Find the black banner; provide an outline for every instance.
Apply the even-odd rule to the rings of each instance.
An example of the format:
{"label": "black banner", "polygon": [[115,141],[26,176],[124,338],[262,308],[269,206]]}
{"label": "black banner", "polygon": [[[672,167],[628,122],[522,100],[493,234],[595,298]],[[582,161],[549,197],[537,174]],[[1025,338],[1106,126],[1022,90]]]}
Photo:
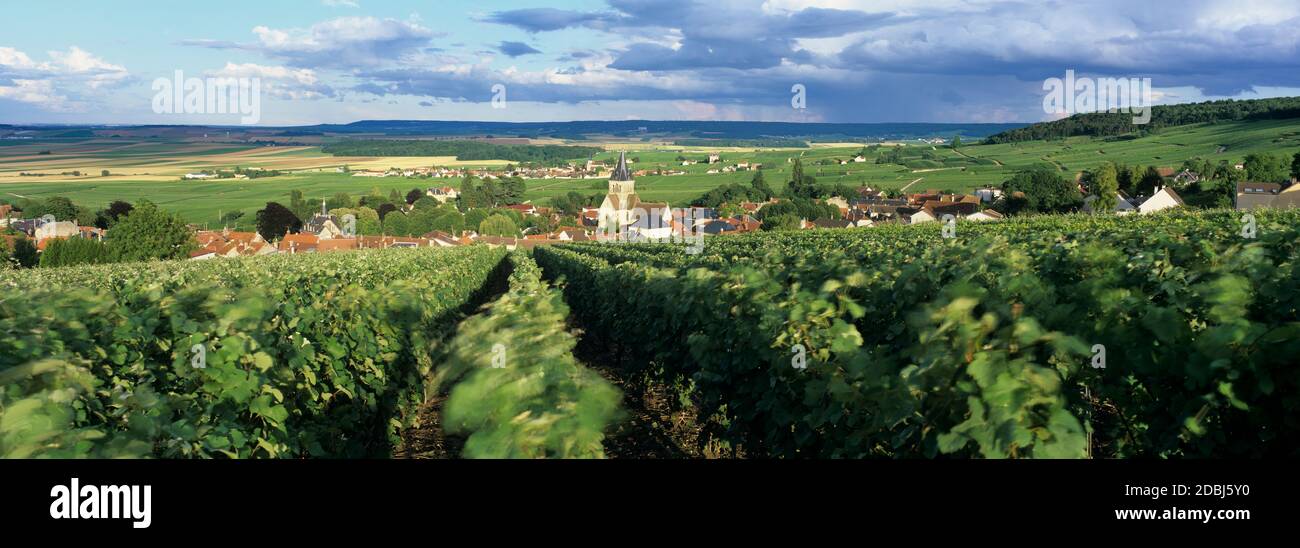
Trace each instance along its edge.
{"label": "black banner", "polygon": [[558,524],[606,520],[657,523],[673,527],[738,518],[778,530],[797,531],[807,521],[917,527],[932,533],[960,533],[965,526],[985,528],[1001,524],[1015,530],[1152,531],[1193,535],[1274,529],[1295,521],[1292,495],[1300,482],[1284,461],[507,461],[0,461],[4,487],[0,501],[5,530],[126,540],[208,530],[214,526],[294,531],[295,537],[332,537],[334,528],[394,528],[498,523],[502,533],[519,534]]}

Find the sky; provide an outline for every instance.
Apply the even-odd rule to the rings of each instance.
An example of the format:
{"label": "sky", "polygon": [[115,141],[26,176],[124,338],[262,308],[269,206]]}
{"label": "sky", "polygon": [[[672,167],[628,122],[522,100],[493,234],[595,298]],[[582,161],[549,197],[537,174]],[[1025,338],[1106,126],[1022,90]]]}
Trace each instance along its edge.
{"label": "sky", "polygon": [[1043,108],[1044,82],[1073,70],[1081,77],[1151,78],[1156,104],[1300,95],[1300,0],[590,0],[508,1],[309,0],[174,2],[63,0],[57,3],[4,1],[5,27],[0,36],[0,123],[235,124],[241,116],[227,113],[178,113],[156,108],[158,78],[256,77],[260,81],[260,125],[302,125],[376,119],[533,121],[650,119],[846,122],[1033,122],[1060,117]]}

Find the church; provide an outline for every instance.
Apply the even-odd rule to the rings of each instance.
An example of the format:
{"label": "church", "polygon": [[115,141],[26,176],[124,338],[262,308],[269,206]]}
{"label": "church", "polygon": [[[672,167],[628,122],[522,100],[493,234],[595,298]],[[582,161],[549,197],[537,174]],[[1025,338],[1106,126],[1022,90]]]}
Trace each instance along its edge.
{"label": "church", "polygon": [[657,236],[659,232],[667,233],[671,230],[672,214],[667,203],[643,202],[635,192],[635,182],[628,166],[625,152],[620,152],[619,162],[608,180],[608,192],[598,211],[598,234],[623,234],[630,236]]}

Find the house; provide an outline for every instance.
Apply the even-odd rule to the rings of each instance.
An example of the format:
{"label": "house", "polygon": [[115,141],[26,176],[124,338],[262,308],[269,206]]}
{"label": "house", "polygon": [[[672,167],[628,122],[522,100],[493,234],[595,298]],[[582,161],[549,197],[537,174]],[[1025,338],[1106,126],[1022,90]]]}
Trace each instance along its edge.
{"label": "house", "polygon": [[1273,207],[1282,191],[1281,184],[1271,183],[1242,182],[1237,184],[1235,199],[1236,210],[1252,210],[1264,207]]}
{"label": "house", "polygon": [[938,216],[935,215],[934,212],[924,209],[915,209],[909,214],[904,214],[903,208],[899,208],[899,212],[909,224],[917,224],[927,222],[933,222],[938,220]]}
{"label": "house", "polygon": [[864,155],[859,154],[853,158],[853,162],[856,163],[864,163],[867,161]]}
{"label": "house", "polygon": [[994,188],[984,188],[982,189],[977,189],[974,193],[975,196],[979,198],[981,202],[988,203],[996,202],[1002,195],[1002,190]]}
{"label": "house", "polygon": [[817,219],[812,222],[815,228],[827,228],[838,229],[849,228],[855,226],[853,221],[841,219]]}
{"label": "house", "polygon": [[719,154],[710,153],[712,154],[709,154],[707,163],[712,164],[721,162]]}
{"label": "house", "polygon": [[732,221],[724,219],[719,219],[708,222],[701,227],[701,231],[706,234],[713,235],[717,235],[727,233],[736,232],[740,229]]}
{"label": "house", "polygon": [[641,237],[649,239],[666,239],[671,238],[674,231],[674,226],[680,227],[680,224],[674,222],[673,213],[667,202],[639,202],[633,213],[633,221],[625,227],[630,236]]}
{"label": "house", "polygon": [[321,239],[314,234],[308,233],[299,233],[297,234],[288,234],[278,242],[277,249],[282,253],[286,253],[293,254],[315,252]]}
{"label": "house", "polygon": [[267,242],[258,234],[254,232],[238,232],[227,229],[222,231],[198,231],[194,237],[201,247],[190,255],[191,259],[200,260],[221,257],[231,257],[265,255],[279,252],[275,246]]}
{"label": "house", "polygon": [[437,187],[426,189],[426,195],[441,203],[445,203],[449,201],[453,201],[457,199],[459,195],[458,191],[449,186],[445,186],[441,187]]}
{"label": "house", "polygon": [[716,210],[712,208],[698,207],[689,207],[687,208],[677,208],[672,211],[672,216],[675,221],[680,223],[685,227],[699,227],[719,217]]}
{"label": "house", "polygon": [[358,249],[359,241],[355,238],[336,238],[334,239],[323,239],[318,242],[315,249],[316,252],[345,251]]}
{"label": "house", "polygon": [[988,221],[1001,220],[1004,216],[1000,213],[991,209],[987,209],[965,217],[965,220],[972,221]]}
{"label": "house", "polygon": [[429,241],[431,247],[454,247],[462,245],[459,239],[448,233],[436,230],[424,234],[419,238]]}
{"label": "house", "polygon": [[514,204],[505,206],[505,208],[519,212],[521,215],[530,216],[538,214],[538,209],[530,203],[523,204]]}
{"label": "house", "polygon": [[1184,206],[1184,203],[1180,196],[1169,185],[1159,189],[1150,197],[1137,206],[1138,213],[1147,213]]}
{"label": "house", "polygon": [[[1116,203],[1112,212],[1118,214],[1125,214],[1134,212],[1137,208],[1133,204],[1133,200],[1126,194],[1122,191],[1116,191]],[[1084,199],[1083,211],[1088,212],[1093,212],[1092,204],[1099,199],[1097,195],[1091,195]]]}
{"label": "house", "polygon": [[77,223],[72,221],[42,222],[34,230],[34,237],[38,242],[50,238],[67,238],[80,234],[80,229]]}
{"label": "house", "polygon": [[574,227],[566,227],[556,232],[551,235],[552,239],[563,241],[586,241],[591,239],[584,230]]}
{"label": "house", "polygon": [[219,176],[215,174],[201,173],[188,173],[183,176],[184,179],[191,180],[199,180],[214,179]]}
{"label": "house", "polygon": [[341,220],[327,212],[327,208],[326,201],[322,199],[321,212],[315,215],[304,224],[301,232],[313,234],[320,240],[326,240],[343,237],[344,233]]}
{"label": "house", "polygon": [[838,196],[834,196],[824,200],[825,204],[833,205],[843,210],[849,208],[849,203],[842,197]]}
{"label": "house", "polygon": [[1201,179],[1201,176],[1197,173],[1187,169],[1185,169],[1174,176],[1174,183],[1182,187],[1198,183]]}

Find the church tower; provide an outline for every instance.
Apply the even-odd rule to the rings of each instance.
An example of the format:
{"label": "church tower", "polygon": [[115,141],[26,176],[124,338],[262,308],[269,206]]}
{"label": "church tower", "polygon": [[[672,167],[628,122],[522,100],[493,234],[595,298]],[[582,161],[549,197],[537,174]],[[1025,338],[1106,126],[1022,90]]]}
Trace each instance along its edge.
{"label": "church tower", "polygon": [[641,201],[635,192],[635,183],[627,163],[625,152],[620,152],[619,161],[608,181],[608,193],[599,209],[599,228],[606,233],[616,232],[622,227],[631,224],[633,211]]}
{"label": "church tower", "polygon": [[608,193],[625,195],[634,193],[634,181],[631,172],[627,165],[625,152],[620,152],[619,160],[617,165],[609,179]]}

